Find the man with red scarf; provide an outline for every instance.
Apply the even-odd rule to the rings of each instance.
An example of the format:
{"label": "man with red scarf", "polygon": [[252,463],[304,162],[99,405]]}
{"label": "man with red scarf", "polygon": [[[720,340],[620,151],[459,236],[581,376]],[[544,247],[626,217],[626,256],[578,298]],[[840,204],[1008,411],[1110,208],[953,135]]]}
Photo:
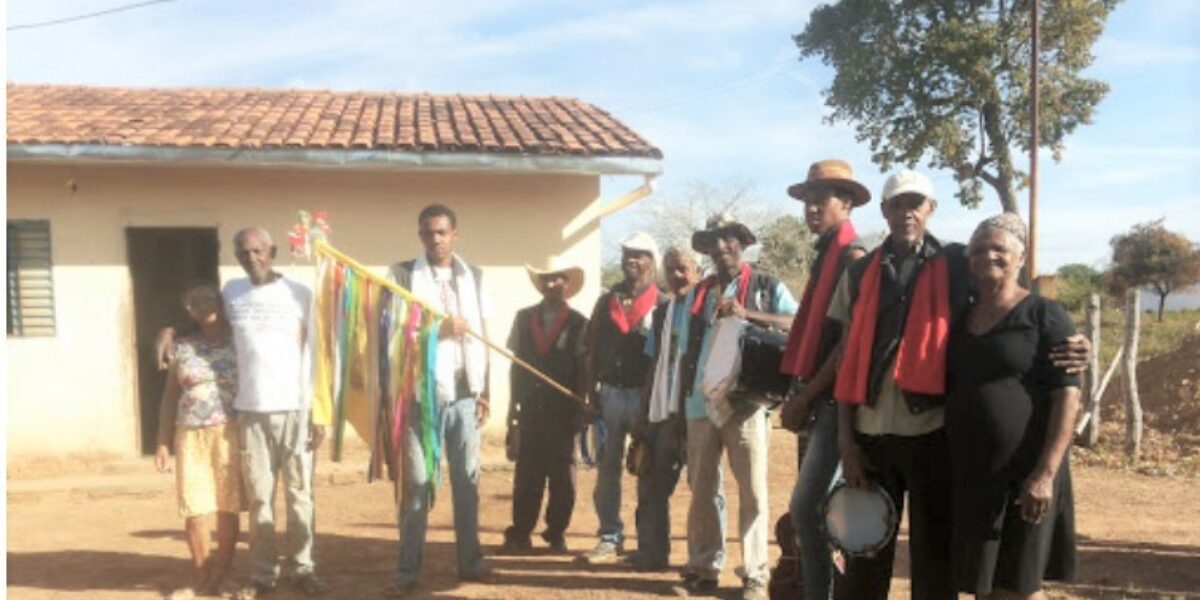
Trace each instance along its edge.
{"label": "man with red scarf", "polygon": [[[908,500],[912,597],[922,599],[953,599],[957,597],[950,568],[951,472],[944,423],[947,344],[950,332],[971,301],[964,245],[942,242],[926,231],[927,220],[937,210],[931,181],[922,174],[906,169],[887,179],[880,205],[890,231],[882,245],[850,266],[837,286],[827,314],[846,329],[834,391],[838,406],[838,444],[846,484],[857,487],[879,484],[902,513],[906,495]],[[848,558],[845,573],[835,581],[835,598],[853,599],[888,598],[895,546],[894,537],[883,550],[870,557]],[[1078,334],[1050,353],[1058,366],[1077,371],[1089,352],[1086,342]]]}
{"label": "man with red scarf", "polygon": [[[513,524],[506,530],[502,553],[523,554],[532,550],[530,536],[537,523],[544,492],[548,490],[545,514],[546,530],[540,535],[554,553],[566,553],[565,533],[572,515],[576,498],[574,444],[582,409],[575,400],[550,386],[514,363],[510,371],[511,395],[506,442],[515,461],[512,503]],[[526,265],[531,282],[542,295],[542,301],[517,312],[507,345],[516,356],[565,387],[580,394],[585,354],[584,336],[587,319],[566,302],[582,289],[585,273],[578,267],[552,266],[543,270]]]}
{"label": "man with red scarf", "polygon": [[[802,458],[790,505],[789,517],[798,541],[804,596],[807,600],[828,600],[832,586],[833,564],[825,542],[819,506],[824,499],[837,468],[837,412],[832,395],[838,348],[842,333],[840,322],[825,318],[836,284],[847,266],[864,255],[865,250],[850,220],[851,210],[870,201],[870,192],[856,180],[849,165],[841,160],[825,160],[811,164],[806,181],[788,187],[789,195],[804,202],[805,220],[810,232],[817,236],[815,243],[816,254],[783,359],[782,371],[796,379],[781,415],[784,427],[794,432],[808,428],[807,446],[801,446]],[[772,580],[772,588],[785,582]]]}
{"label": "man with red scarf", "polygon": [[[834,394],[838,404],[838,444],[847,484],[867,487],[869,479],[883,488],[901,512],[908,493],[912,594],[913,599],[957,598],[949,567],[950,513],[950,473],[944,428],[945,350],[951,319],[962,313],[968,302],[964,247],[960,244],[945,244],[926,231],[926,223],[937,207],[931,181],[919,172],[905,170],[888,178],[880,202],[890,233],[881,246],[850,266],[831,299],[828,315],[847,329]],[[876,556],[848,558],[845,573],[836,583],[836,598],[888,598],[895,544],[894,539]]]}
{"label": "man with red scarf", "polygon": [[769,416],[763,405],[750,399],[708,397],[701,385],[715,335],[717,319],[729,316],[741,318],[757,326],[785,331],[790,328],[797,305],[788,288],[776,277],[753,268],[743,260],[743,250],[756,243],[756,238],[747,226],[726,213],[709,218],[705,228],[692,236],[693,249],[708,254],[716,273],[700,282],[692,292],[687,350],[682,365],[682,380],[688,384],[684,392],[684,410],[687,421],[687,452],[688,480],[693,494],[688,515],[689,557],[683,580],[676,591],[690,594],[711,594],[716,590],[725,555],[725,521],[721,466],[722,455],[728,453],[730,468],[738,487],[739,501],[738,527],[742,553],[743,600],[766,600],[768,577],[768,493],[767,480]]}
{"label": "man with red scarf", "polygon": [[593,499],[600,524],[598,544],[581,558],[587,563],[600,564],[616,562],[624,548],[624,524],[621,518],[621,481],[626,440],[640,417],[642,387],[652,362],[644,351],[654,309],[668,300],[655,284],[658,249],[654,240],[646,233],[638,232],[621,242],[623,279],[609,292],[600,296],[593,310],[588,328],[585,390],[591,410],[599,414],[605,427],[604,450],[599,458],[597,478]]}

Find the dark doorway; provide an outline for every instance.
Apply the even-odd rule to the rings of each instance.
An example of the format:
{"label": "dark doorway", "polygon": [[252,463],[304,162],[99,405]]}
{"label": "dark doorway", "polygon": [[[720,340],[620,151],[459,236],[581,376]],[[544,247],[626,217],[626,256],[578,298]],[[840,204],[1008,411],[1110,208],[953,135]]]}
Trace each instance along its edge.
{"label": "dark doorway", "polygon": [[133,285],[141,448],[144,455],[155,452],[160,400],[167,372],[158,370],[154,354],[154,342],[161,327],[186,322],[187,317],[179,299],[184,287],[196,279],[218,283],[218,262],[219,246],[216,228],[126,228],[128,259]]}

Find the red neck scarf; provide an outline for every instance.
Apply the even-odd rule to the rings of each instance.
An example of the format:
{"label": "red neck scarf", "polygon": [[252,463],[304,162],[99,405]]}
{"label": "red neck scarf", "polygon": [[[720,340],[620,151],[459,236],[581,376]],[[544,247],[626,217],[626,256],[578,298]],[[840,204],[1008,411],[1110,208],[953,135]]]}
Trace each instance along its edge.
{"label": "red neck scarf", "polygon": [[[703,280],[698,287],[694,301],[689,312],[693,315],[699,314],[703,310],[707,294],[709,289],[718,283],[718,279],[716,275],[711,275]],[[737,279],[737,291],[736,298],[738,303],[744,307],[747,299],[750,285],[751,268],[747,263],[743,263]]]}
{"label": "red neck scarf", "polygon": [[628,309],[624,308],[617,292],[610,293],[609,313],[612,320],[623,334],[629,333],[630,329],[643,319],[657,304],[659,289],[652,283],[647,286],[646,290],[636,297]]}
{"label": "red neck scarf", "polygon": [[[903,391],[940,396],[945,393],[946,371],[946,352],[950,326],[948,260],[940,255],[929,259],[920,271],[909,307],[895,363],[894,378]],[[874,339],[878,315],[882,251],[877,251],[863,276],[859,294],[854,306],[845,350],[838,373],[834,394],[837,402],[862,405],[866,400]]]}
{"label": "red neck scarf", "polygon": [[781,373],[804,378],[811,378],[820,366],[815,362],[828,307],[838,280],[837,268],[846,248],[858,237],[851,221],[847,220],[839,225],[826,250],[817,272],[810,277],[805,287],[800,308],[793,322],[781,365]]}
{"label": "red neck scarf", "polygon": [[532,336],[539,356],[545,356],[548,352],[550,347],[560,336],[566,324],[569,313],[569,307],[564,303],[559,308],[552,323],[549,335],[543,329],[541,309],[535,310],[530,319]]}

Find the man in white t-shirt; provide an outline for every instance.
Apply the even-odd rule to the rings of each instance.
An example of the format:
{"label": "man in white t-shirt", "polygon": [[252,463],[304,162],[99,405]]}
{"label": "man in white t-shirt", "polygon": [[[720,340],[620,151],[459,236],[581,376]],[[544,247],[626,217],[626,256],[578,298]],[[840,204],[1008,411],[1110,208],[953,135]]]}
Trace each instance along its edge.
{"label": "man in white t-shirt", "polygon": [[[479,430],[489,417],[488,390],[488,350],[479,340],[466,334],[468,329],[483,334],[489,301],[481,282],[481,270],[465,261],[454,252],[457,236],[457,217],[451,209],[438,203],[424,208],[418,217],[419,233],[425,252],[415,259],[391,265],[390,278],[449,316],[440,326],[436,370],[436,438],[443,446],[449,468],[455,532],[458,579],[465,581],[482,581],[491,574],[480,549],[478,529]],[[406,596],[414,587],[420,572],[434,483],[426,475],[421,419],[408,418],[402,443],[406,446],[402,501],[397,513],[400,532],[399,565],[385,595],[392,598]],[[414,400],[407,410],[409,415],[421,415],[422,407]]]}
{"label": "man in white t-shirt", "polygon": [[238,367],[238,389],[235,400],[242,474],[250,515],[250,552],[252,562],[250,584],[236,594],[238,598],[253,599],[274,590],[280,572],[275,540],[274,497],[281,472],[284,479],[287,511],[286,576],[307,596],[324,594],[327,586],[315,575],[312,555],[313,537],[313,455],[325,437],[325,423],[310,422],[311,384],[309,325],[311,316],[312,292],[304,285],[285,278],[271,268],[277,251],[268,232],[256,227],[240,230],[234,237],[235,255],[248,277],[230,280],[222,291],[234,338]]}

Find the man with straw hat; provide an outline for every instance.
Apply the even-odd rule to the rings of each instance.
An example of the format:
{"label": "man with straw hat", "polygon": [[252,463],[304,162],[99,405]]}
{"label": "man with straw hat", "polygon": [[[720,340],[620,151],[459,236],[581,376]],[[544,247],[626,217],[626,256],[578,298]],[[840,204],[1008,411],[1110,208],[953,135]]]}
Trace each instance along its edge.
{"label": "man with straw hat", "polygon": [[[852,209],[868,203],[871,196],[866,187],[855,179],[851,167],[842,160],[823,160],[811,164],[805,181],[788,187],[788,194],[803,203],[805,222],[814,238],[815,256],[782,362],[782,371],[795,378],[792,391],[781,413],[783,426],[796,433],[808,428],[807,444],[802,440],[799,449],[802,457],[788,515],[798,541],[804,596],[808,600],[829,599],[833,578],[833,564],[825,542],[819,506],[828,490],[838,464],[837,429],[837,412],[832,393],[842,329],[839,322],[827,319],[826,314],[835,288],[845,268],[866,253],[850,219]],[[776,577],[772,586],[784,584]]]}
{"label": "man with straw hat", "polygon": [[623,280],[599,298],[593,309],[588,332],[585,390],[591,412],[599,414],[605,428],[604,451],[599,458],[597,479],[593,499],[600,524],[598,545],[580,558],[586,563],[599,564],[616,562],[624,548],[624,524],[620,516],[622,471],[627,436],[632,430],[641,407],[641,390],[651,363],[644,351],[654,309],[667,300],[655,284],[658,249],[656,242],[645,232],[636,232],[621,243]]}
{"label": "man with straw hat", "polygon": [[739,533],[742,551],[743,600],[766,600],[768,573],[768,412],[760,403],[739,399],[709,397],[701,386],[718,319],[730,316],[740,318],[762,327],[788,331],[797,305],[791,293],[778,278],[754,268],[743,259],[743,250],[757,242],[755,236],[745,224],[726,213],[711,217],[704,228],[693,235],[692,248],[710,256],[716,273],[698,283],[690,301],[687,355],[684,360],[685,401],[688,477],[693,496],[688,515],[689,558],[684,578],[676,591],[688,594],[710,594],[716,591],[725,556],[724,505],[721,499],[721,456],[727,452],[739,495]]}
{"label": "man with straw hat", "polygon": [[[566,553],[565,535],[574,507],[576,495],[573,442],[582,416],[582,407],[574,400],[514,364],[510,372],[511,390],[507,441],[516,462],[512,498],[512,525],[506,530],[502,553],[523,554],[532,550],[530,539],[541,509],[543,491],[548,486],[549,492],[545,512],[546,530],[540,535],[555,553]],[[576,266],[563,267],[551,259],[544,270],[526,265],[531,282],[542,296],[542,301],[519,311],[515,317],[507,345],[515,355],[557,382],[581,395],[587,319],[579,312],[569,307],[567,301],[579,292],[584,283],[584,270]]]}

